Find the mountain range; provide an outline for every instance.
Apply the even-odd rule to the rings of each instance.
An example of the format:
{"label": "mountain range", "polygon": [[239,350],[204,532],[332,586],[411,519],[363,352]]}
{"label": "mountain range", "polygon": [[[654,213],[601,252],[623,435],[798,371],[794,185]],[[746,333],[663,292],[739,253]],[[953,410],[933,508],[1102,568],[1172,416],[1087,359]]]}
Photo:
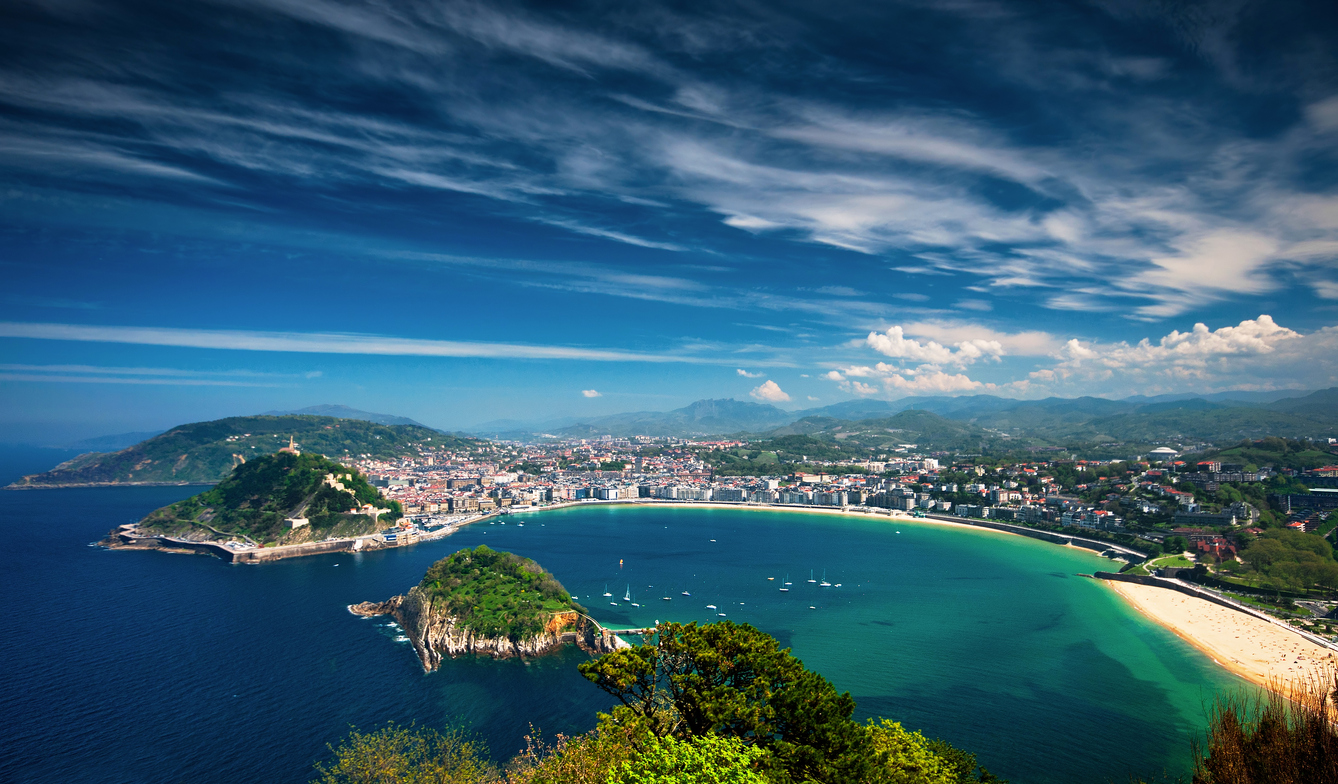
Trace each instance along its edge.
{"label": "mountain range", "polygon": [[989,395],[949,397],[908,397],[896,401],[854,400],[817,408],[788,412],[771,405],[725,399],[702,400],[668,412],[634,412],[577,420],[553,420],[528,425],[514,420],[495,422],[471,430],[478,436],[522,441],[543,434],[562,438],[623,437],[638,435],[678,437],[745,434],[792,434],[820,431],[836,423],[885,418],[907,410],[926,411],[945,418],[975,425],[1006,438],[1030,438],[1040,443],[1130,441],[1231,441],[1270,435],[1296,437],[1338,434],[1338,391],[1337,387],[1313,392],[1237,392],[1198,396],[1186,395],[1140,396],[1119,400],[1090,397],[1019,400]]}

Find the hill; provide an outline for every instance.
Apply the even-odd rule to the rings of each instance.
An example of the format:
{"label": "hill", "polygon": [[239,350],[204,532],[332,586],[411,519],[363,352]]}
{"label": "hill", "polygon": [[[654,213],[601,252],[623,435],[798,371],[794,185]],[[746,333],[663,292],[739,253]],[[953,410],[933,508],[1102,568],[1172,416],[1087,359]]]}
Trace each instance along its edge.
{"label": "hill", "polygon": [[366,602],[348,607],[354,614],[364,616],[391,615],[397,620],[417,650],[425,670],[435,669],[443,655],[486,654],[497,658],[537,656],[574,642],[591,653],[603,653],[616,649],[617,639],[590,621],[561,584],[533,560],[482,546],[461,550],[433,564],[418,585],[405,594],[380,603]]}
{"label": "hill", "polygon": [[[226,479],[205,492],[154,511],[140,521],[137,534],[144,536],[164,535],[202,541],[246,538],[259,545],[290,544],[367,534],[402,515],[398,502],[386,500],[360,473],[319,455],[279,453],[255,458],[237,466]],[[309,523],[294,529],[284,522],[289,518],[305,518]],[[370,510],[389,510],[378,514]]]}
{"label": "hill", "polygon": [[838,462],[885,458],[912,448],[917,452],[995,453],[1032,445],[1031,441],[992,432],[977,426],[952,420],[927,411],[901,411],[889,417],[854,421],[819,416],[807,417],[754,438],[747,446],[726,450],[703,450],[699,455],[720,475],[756,475],[776,473],[777,464],[786,465],[792,470],[817,462]]}
{"label": "hill", "polygon": [[279,416],[300,415],[330,417],[344,419],[360,420],[385,425],[407,425],[427,428],[427,426],[410,418],[364,411],[341,405],[323,404],[295,410],[265,412],[262,416]]}
{"label": "hill", "polygon": [[419,426],[405,425],[386,426],[360,420],[310,416],[251,416],[182,425],[126,449],[108,453],[92,453],[79,456],[44,473],[24,477],[10,487],[23,488],[133,484],[212,484],[222,480],[241,462],[276,452],[293,438],[304,452],[340,457],[364,455],[380,459],[416,454],[421,445],[450,448],[474,442]]}

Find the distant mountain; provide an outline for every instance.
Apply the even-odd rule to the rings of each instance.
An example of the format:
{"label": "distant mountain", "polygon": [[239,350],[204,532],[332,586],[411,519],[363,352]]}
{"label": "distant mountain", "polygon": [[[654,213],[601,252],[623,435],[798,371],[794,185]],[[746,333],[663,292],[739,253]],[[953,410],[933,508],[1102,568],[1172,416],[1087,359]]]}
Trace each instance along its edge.
{"label": "distant mountain", "polygon": [[1297,397],[1278,400],[1265,406],[1269,410],[1299,414],[1332,417],[1338,415],[1338,386],[1326,389],[1319,390],[1303,397]]}
{"label": "distant mountain", "polygon": [[307,407],[302,409],[285,411],[272,411],[266,412],[261,416],[278,416],[301,415],[331,417],[343,419],[360,420],[383,425],[410,425],[420,427],[428,427],[410,418],[392,415],[368,412],[341,405],[326,404]]}
{"label": "distant mountain", "polygon": [[47,472],[23,477],[11,487],[95,486],[129,484],[174,484],[219,483],[235,466],[256,457],[275,453],[293,438],[302,452],[327,455],[336,460],[358,455],[387,458],[416,454],[420,445],[451,448],[472,442],[417,425],[381,425],[361,420],[311,416],[251,416],[182,425],[126,449],[109,453],[92,453],[79,456]]}
{"label": "distant mountain", "polygon": [[710,399],[697,401],[685,407],[667,412],[637,412],[600,417],[556,430],[554,434],[562,437],[577,438],[602,435],[625,436],[639,435],[679,437],[765,431],[793,421],[796,415],[770,405],[736,401],[732,399]]}
{"label": "distant mountain", "polygon": [[1222,442],[1273,435],[1292,437],[1330,435],[1338,432],[1338,391],[1338,387],[1291,398],[1288,392],[1253,392],[1133,397],[1124,400],[1090,397],[1019,400],[989,395],[909,397],[892,402],[862,399],[788,413],[771,405],[725,400],[703,400],[670,412],[635,412],[580,420],[570,419],[523,425],[515,420],[498,420],[489,431],[480,426],[472,431],[494,437],[522,440],[540,432],[567,438],[591,438],[603,435],[694,436],[782,432],[794,435],[820,431],[833,423],[861,422],[890,417],[905,411],[929,412],[950,420],[972,424],[1004,438],[1031,439],[1034,446],[1108,442],[1140,442],[1176,440]]}
{"label": "distant mountain", "polygon": [[146,431],[144,432],[134,432],[90,438],[71,443],[67,447],[88,452],[104,452],[115,451],[129,447],[153,437],[164,431]]}

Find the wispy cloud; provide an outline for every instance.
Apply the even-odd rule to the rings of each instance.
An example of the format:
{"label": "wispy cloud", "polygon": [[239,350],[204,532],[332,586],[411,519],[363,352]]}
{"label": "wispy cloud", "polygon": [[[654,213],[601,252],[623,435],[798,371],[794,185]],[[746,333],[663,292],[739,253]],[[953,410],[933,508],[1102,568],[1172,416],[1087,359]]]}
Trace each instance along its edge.
{"label": "wispy cloud", "polygon": [[560,346],[547,346],[420,339],[358,334],[272,332],[32,323],[0,322],[0,337],[104,343],[117,343],[244,351],[371,355],[601,361],[605,362],[714,363],[710,359],[694,356],[644,353]]}

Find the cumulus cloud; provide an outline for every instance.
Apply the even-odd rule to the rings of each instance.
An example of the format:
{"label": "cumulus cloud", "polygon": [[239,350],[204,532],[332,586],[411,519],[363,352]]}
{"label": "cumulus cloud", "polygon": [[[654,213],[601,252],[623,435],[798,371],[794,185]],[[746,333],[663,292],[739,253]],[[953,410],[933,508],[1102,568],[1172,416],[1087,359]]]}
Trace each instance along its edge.
{"label": "cumulus cloud", "polygon": [[997,360],[1006,353],[1002,345],[998,340],[975,338],[960,341],[955,344],[956,351],[933,340],[922,342],[907,337],[902,326],[891,326],[884,332],[870,332],[865,342],[871,348],[889,357],[936,365],[952,364],[965,365],[984,359]]}
{"label": "cumulus cloud", "polygon": [[593,398],[602,397],[601,393],[594,389],[589,389],[585,390],[582,390],[581,394],[587,398]]}
{"label": "cumulus cloud", "polygon": [[770,402],[786,402],[791,400],[790,396],[781,389],[778,384],[772,380],[768,380],[751,390],[750,396],[758,400]]}
{"label": "cumulus cloud", "polygon": [[914,374],[909,377],[896,374],[885,377],[882,383],[890,390],[911,393],[927,393],[950,394],[978,389],[987,386],[981,382],[973,380],[963,374],[949,374],[936,369]]}
{"label": "cumulus cloud", "polygon": [[741,368],[736,370],[738,375],[747,378],[761,378],[764,374],[759,372],[755,373],[747,371]]}
{"label": "cumulus cloud", "polygon": [[1261,315],[1257,319],[1243,321],[1237,326],[1210,330],[1204,323],[1196,323],[1190,332],[1173,331],[1154,344],[1146,338],[1134,345],[1123,342],[1111,344],[1086,344],[1076,339],[1067,342],[1061,356],[1071,367],[1090,362],[1110,369],[1124,369],[1132,366],[1169,365],[1184,367],[1200,367],[1223,356],[1232,355],[1273,353],[1284,342],[1302,337],[1295,331],[1279,325],[1268,315]]}
{"label": "cumulus cloud", "polygon": [[1338,327],[1326,327],[1307,335],[1276,323],[1268,314],[1214,330],[1199,322],[1188,331],[1173,330],[1157,340],[1146,338],[1135,343],[1070,340],[1053,356],[1057,363],[1031,372],[1027,380],[1049,393],[1070,392],[1121,394],[1195,391],[1202,393],[1239,389],[1272,389],[1328,387],[1338,383]]}

